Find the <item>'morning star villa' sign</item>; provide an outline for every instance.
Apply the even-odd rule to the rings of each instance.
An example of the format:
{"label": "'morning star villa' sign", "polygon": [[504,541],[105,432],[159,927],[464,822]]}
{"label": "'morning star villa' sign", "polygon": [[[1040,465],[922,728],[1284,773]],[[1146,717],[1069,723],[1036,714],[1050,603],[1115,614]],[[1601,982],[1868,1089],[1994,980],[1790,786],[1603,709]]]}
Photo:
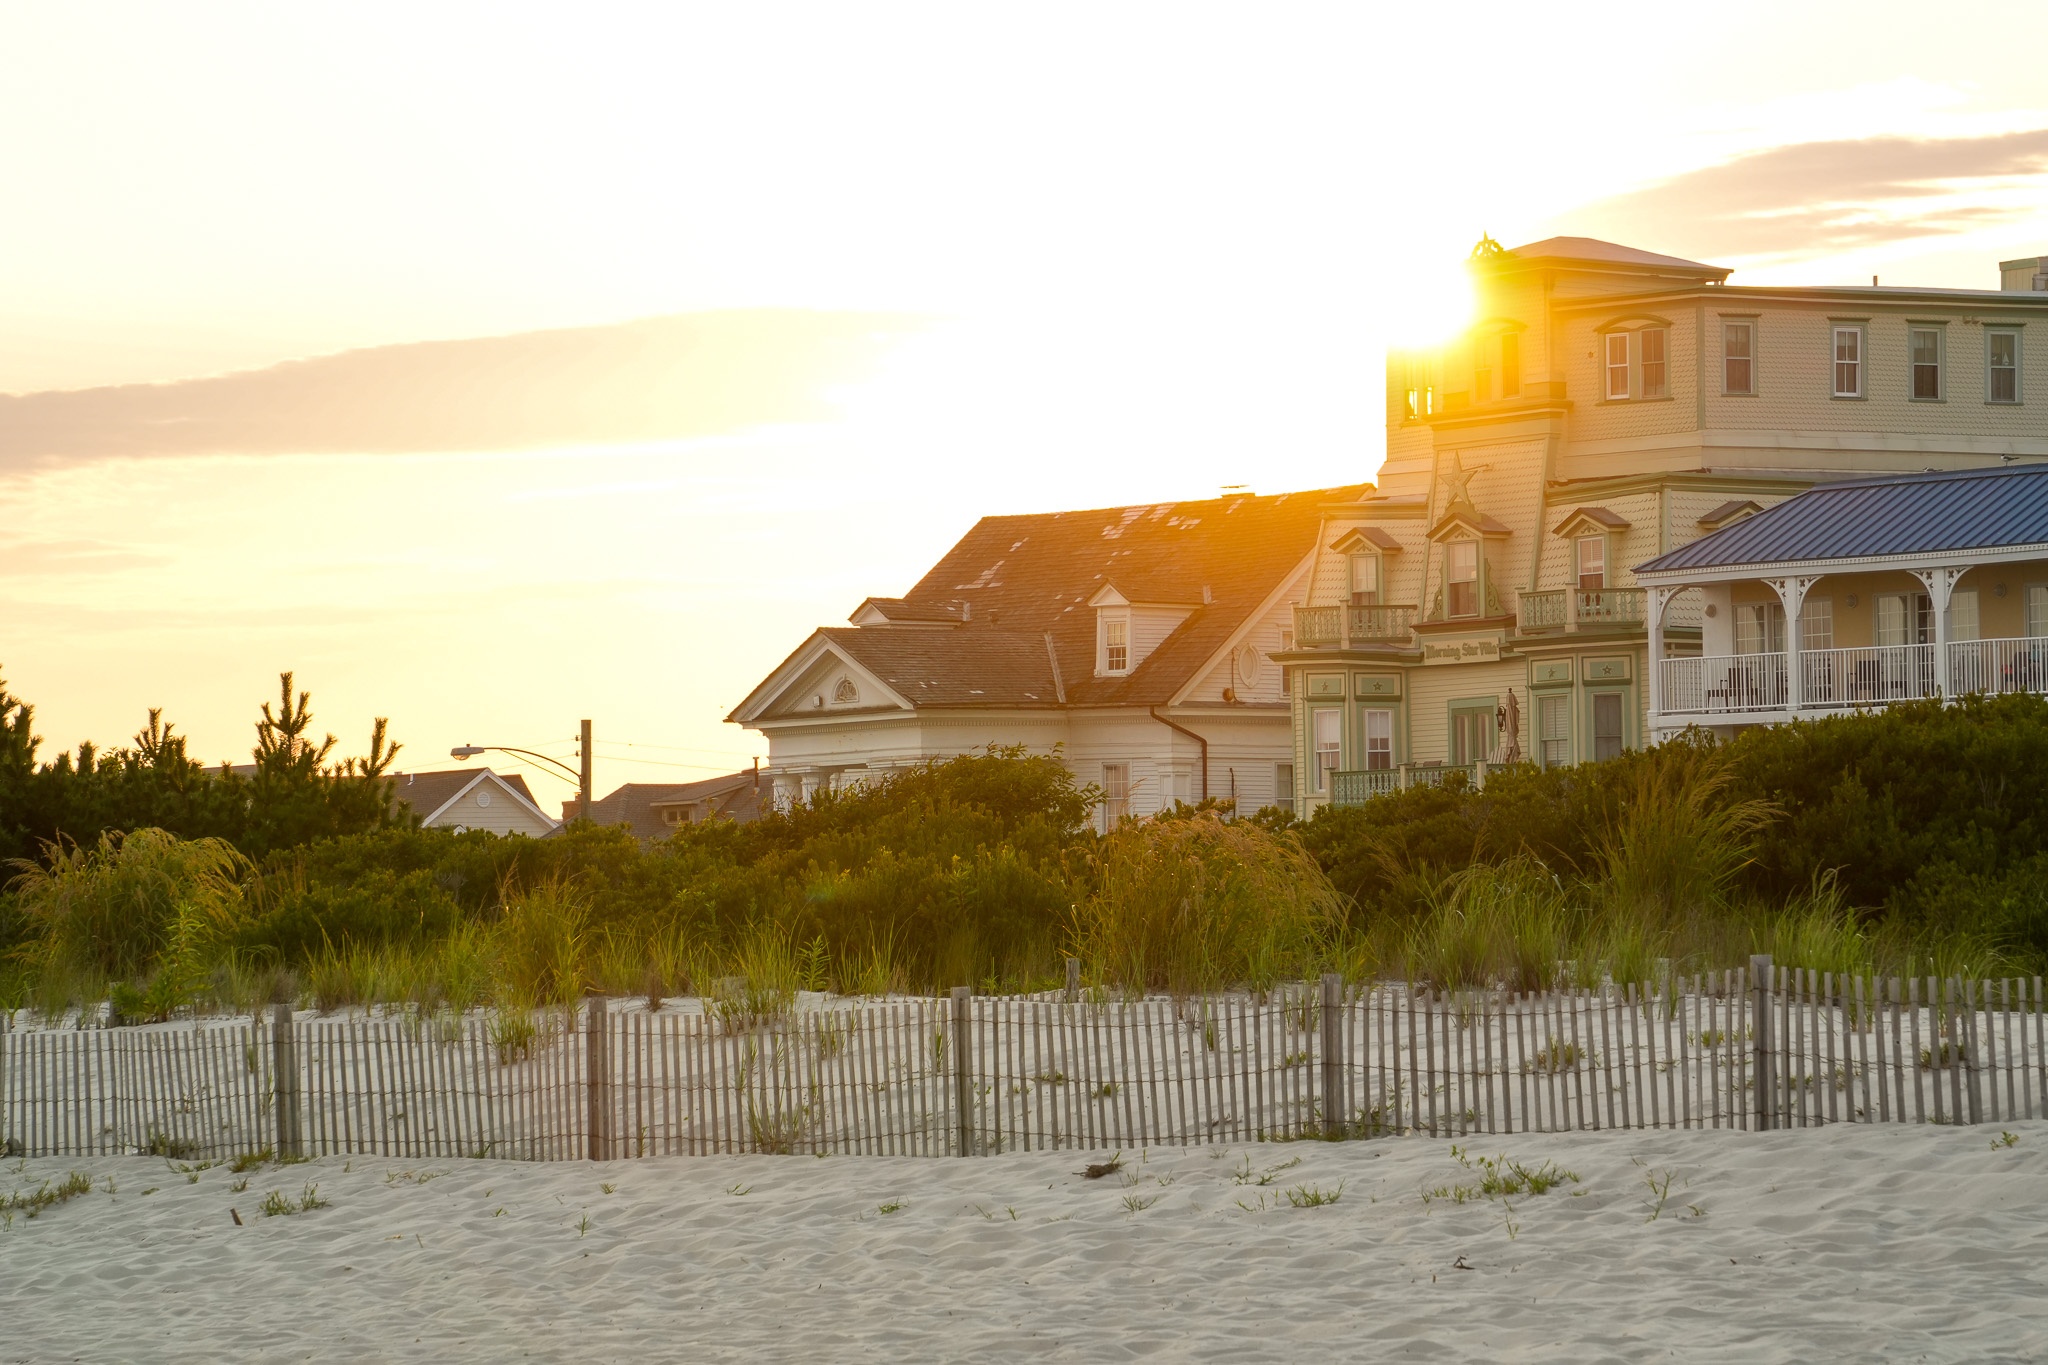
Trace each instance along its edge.
{"label": "'morning star villa' sign", "polygon": [[1422,642],[1423,660],[1424,665],[1442,665],[1488,661],[1498,661],[1501,657],[1501,641],[1498,635],[1489,636],[1426,640]]}

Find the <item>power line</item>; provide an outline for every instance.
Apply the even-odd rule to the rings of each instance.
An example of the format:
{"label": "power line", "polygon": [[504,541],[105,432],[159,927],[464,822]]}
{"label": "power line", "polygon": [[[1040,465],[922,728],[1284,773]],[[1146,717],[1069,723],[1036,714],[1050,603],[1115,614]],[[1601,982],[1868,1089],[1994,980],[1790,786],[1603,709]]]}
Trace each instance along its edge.
{"label": "power line", "polygon": [[608,763],[619,763],[712,772],[729,772],[735,770],[726,765],[714,765],[679,763],[671,761],[634,758],[623,758],[599,754],[599,758]]}

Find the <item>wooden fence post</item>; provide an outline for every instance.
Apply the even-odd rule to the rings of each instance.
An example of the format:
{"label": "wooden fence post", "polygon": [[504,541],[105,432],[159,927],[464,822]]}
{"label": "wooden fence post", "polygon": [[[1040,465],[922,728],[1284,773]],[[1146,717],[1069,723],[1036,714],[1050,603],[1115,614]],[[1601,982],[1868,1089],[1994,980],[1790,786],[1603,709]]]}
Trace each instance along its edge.
{"label": "wooden fence post", "polygon": [[1321,977],[1320,1041],[1321,1047],[1321,1128],[1324,1138],[1340,1137],[1345,1117],[1343,1113],[1341,1038],[1342,980],[1338,974],[1330,973]]}
{"label": "wooden fence post", "polygon": [[1078,1001],[1080,989],[1080,961],[1076,958],[1070,957],[1065,960],[1066,979],[1065,999],[1069,1004]]}
{"label": "wooden fence post", "polygon": [[586,1071],[588,1160],[603,1161],[610,1157],[609,1120],[611,1111],[610,1074],[608,1051],[608,1004],[606,996],[594,994],[587,999],[586,1036]]}
{"label": "wooden fence post", "polygon": [[951,1046],[953,1063],[956,1119],[956,1155],[964,1157],[972,1154],[973,1129],[971,1107],[972,1103],[971,1060],[971,986],[957,986],[951,990],[952,1012],[952,1033]]}
{"label": "wooden fence post", "polygon": [[1775,1079],[1773,1075],[1770,1002],[1773,962],[1771,955],[1759,954],[1750,958],[1754,1104],[1757,1131],[1764,1131],[1775,1127]]}
{"label": "wooden fence post", "polygon": [[280,1002],[273,1006],[273,1075],[276,1125],[276,1151],[279,1158],[303,1156],[299,1089],[293,1006],[288,1002]]}

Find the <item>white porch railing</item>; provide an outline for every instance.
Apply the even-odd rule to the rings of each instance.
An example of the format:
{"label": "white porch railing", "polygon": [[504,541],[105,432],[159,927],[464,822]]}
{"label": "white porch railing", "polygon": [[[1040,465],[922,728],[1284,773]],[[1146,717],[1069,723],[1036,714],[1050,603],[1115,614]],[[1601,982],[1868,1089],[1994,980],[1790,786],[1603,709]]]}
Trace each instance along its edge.
{"label": "white porch railing", "polygon": [[1877,705],[1938,695],[1935,646],[1928,644],[1804,650],[1799,655],[1801,670],[1801,704],[1803,709],[1839,709]]}
{"label": "white porch railing", "polygon": [[2048,692],[2048,638],[2033,637],[1954,642],[1949,647],[1950,685],[1953,695]]}
{"label": "white porch railing", "polygon": [[1789,705],[1787,660],[1783,652],[1726,656],[1683,657],[1662,660],[1660,667],[1661,714],[1688,716],[1782,710]]}

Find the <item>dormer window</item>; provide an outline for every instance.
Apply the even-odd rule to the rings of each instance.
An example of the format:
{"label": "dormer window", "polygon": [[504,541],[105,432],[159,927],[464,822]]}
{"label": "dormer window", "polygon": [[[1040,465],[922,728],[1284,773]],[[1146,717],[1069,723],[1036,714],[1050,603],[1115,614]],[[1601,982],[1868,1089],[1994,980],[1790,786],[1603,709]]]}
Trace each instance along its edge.
{"label": "dormer window", "polygon": [[1349,556],[1350,603],[1356,606],[1378,605],[1380,601],[1380,563],[1378,554],[1368,553],[1356,553]]}
{"label": "dormer window", "polygon": [[1479,615],[1479,548],[1477,540],[1452,540],[1447,546],[1448,569],[1447,574],[1447,610],[1450,617],[1473,617]]}
{"label": "dormer window", "polygon": [[1129,671],[1129,621],[1125,615],[1104,613],[1102,620],[1102,671],[1107,674],[1123,674]]}
{"label": "dormer window", "polygon": [[1577,587],[1582,590],[1599,590],[1605,587],[1606,536],[1580,536],[1575,542]]}

